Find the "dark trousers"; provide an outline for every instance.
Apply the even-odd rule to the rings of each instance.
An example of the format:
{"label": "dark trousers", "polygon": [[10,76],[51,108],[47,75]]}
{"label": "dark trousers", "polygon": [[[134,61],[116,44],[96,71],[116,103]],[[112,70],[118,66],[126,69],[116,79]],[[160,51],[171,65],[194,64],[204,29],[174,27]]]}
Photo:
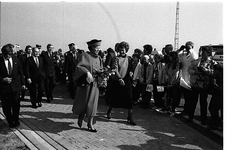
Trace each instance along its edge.
{"label": "dark trousers", "polygon": [[[21,89],[20,100],[23,101],[25,96],[26,90],[26,89],[22,90]],[[26,85],[26,87],[27,87],[27,86]]]}
{"label": "dark trousers", "polygon": [[147,84],[141,84],[141,86],[142,92],[141,90],[142,96],[141,107],[144,108],[149,108],[150,106],[150,102],[152,94],[151,92],[146,91]]}
{"label": "dark trousers", "polygon": [[[210,102],[209,105],[209,109],[211,116],[211,122],[212,124],[216,124],[216,125],[220,123],[222,119],[221,119],[220,120],[219,113],[220,110],[223,111],[223,91],[221,92],[214,91]],[[222,118],[223,115],[221,111],[221,117]]]}
{"label": "dark trousers", "polygon": [[64,70],[61,74],[61,82],[64,84],[66,84],[66,79],[67,77],[65,72]]}
{"label": "dark trousers", "polygon": [[107,80],[107,84],[105,96],[105,101],[107,105],[109,105],[111,96],[112,88],[112,87],[114,80],[110,77],[108,81]]}
{"label": "dark trousers", "polygon": [[184,112],[188,113],[191,107],[191,102],[190,102],[192,98],[192,95],[191,90],[188,89],[181,86],[180,85],[181,92],[183,95],[185,101],[184,108]]}
{"label": "dark trousers", "polygon": [[141,88],[139,80],[134,88],[134,86],[132,87],[133,93],[132,91],[133,97],[133,102],[137,102],[140,97],[141,92]]}
{"label": "dark trousers", "polygon": [[3,112],[6,117],[6,119],[9,124],[14,124],[12,123],[18,122],[19,118],[20,105],[19,96],[20,91],[14,91],[16,92],[11,91],[10,92],[3,94],[1,94],[1,99]]}
{"label": "dark trousers", "polygon": [[[192,119],[194,118],[194,114],[198,100],[198,99],[200,100],[200,104],[201,118],[201,122],[205,122],[207,119],[207,104],[208,106],[207,100],[208,94],[206,90],[201,90],[194,88],[192,88],[191,93],[192,91],[192,96],[190,100],[191,104],[191,106],[189,110],[189,118]],[[200,99],[199,97],[200,94]]]}
{"label": "dark trousers", "polygon": [[73,75],[72,74],[68,74],[69,83],[68,88],[70,95],[71,98],[74,98],[76,93],[76,87],[75,83],[73,79]]}
{"label": "dark trousers", "polygon": [[[20,94],[20,101],[23,101],[26,93],[26,89],[21,89]],[[26,87],[29,88],[29,85],[26,81]]]}
{"label": "dark trousers", "polygon": [[169,91],[168,95],[169,93],[169,98],[170,102],[169,102],[171,107],[171,111],[174,112],[175,112],[175,109],[179,104],[181,96],[180,91],[180,85],[178,84],[173,85],[171,88],[170,86],[168,93]]}
{"label": "dark trousers", "polygon": [[44,85],[42,84],[45,84],[41,81],[38,83],[33,82],[29,85],[30,97],[32,105],[36,104],[34,103],[39,103],[41,102],[44,90]]}
{"label": "dark trousers", "polygon": [[58,66],[54,66],[55,70],[55,75],[56,79],[55,77],[56,81],[56,82],[60,82],[61,78],[61,68]]}
{"label": "dark trousers", "polygon": [[157,89],[158,84],[159,86],[158,81],[153,80],[153,94],[155,105],[155,106],[160,108],[164,107],[164,103],[163,99],[165,92],[158,92]]}
{"label": "dark trousers", "polygon": [[51,76],[53,77],[46,77],[45,82],[45,91],[47,99],[52,99],[53,98],[52,94],[53,90],[54,89],[56,85],[55,76]]}

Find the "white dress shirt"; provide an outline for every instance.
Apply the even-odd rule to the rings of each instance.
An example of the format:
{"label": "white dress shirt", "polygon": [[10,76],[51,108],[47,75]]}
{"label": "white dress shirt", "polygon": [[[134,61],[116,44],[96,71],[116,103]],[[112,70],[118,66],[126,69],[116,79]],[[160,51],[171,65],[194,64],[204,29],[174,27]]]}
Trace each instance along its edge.
{"label": "white dress shirt", "polygon": [[[5,65],[7,69],[8,74],[9,74],[8,63],[8,58],[7,60],[4,56],[3,58],[4,58]],[[10,60],[12,71],[13,69],[13,63],[12,58],[9,58],[9,62]]]}
{"label": "white dress shirt", "polygon": [[39,66],[39,62],[38,57],[34,57],[33,55],[33,58],[37,66],[38,68]]}

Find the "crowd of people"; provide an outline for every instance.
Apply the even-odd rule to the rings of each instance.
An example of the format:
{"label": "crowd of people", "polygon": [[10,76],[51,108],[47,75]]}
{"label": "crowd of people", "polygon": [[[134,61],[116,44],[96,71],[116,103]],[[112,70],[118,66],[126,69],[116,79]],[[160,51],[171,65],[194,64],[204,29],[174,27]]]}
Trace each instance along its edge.
{"label": "crowd of people", "polygon": [[[38,44],[35,46],[27,45],[24,50],[14,51],[14,45],[10,44],[6,44],[1,48],[0,65],[0,96],[4,115],[10,127],[15,127],[20,125],[19,119],[20,101],[24,100],[26,89],[28,89],[32,108],[42,107],[43,96],[49,104],[54,98],[53,91],[57,83],[68,85],[68,90],[70,97],[74,100],[72,112],[78,116],[78,120],[77,124],[81,129],[84,117],[88,118],[87,126],[89,131],[93,132],[97,132],[93,125],[94,125],[93,119],[96,115],[100,95],[103,95],[106,103],[109,108],[106,114],[108,119],[111,119],[111,112],[113,108],[123,108],[128,110],[127,122],[132,125],[136,125],[132,114],[133,110],[133,106],[139,104],[141,108],[146,109],[150,108],[151,99],[153,99],[155,107],[163,113],[170,113],[170,116],[175,116],[176,107],[179,106],[181,98],[185,100],[183,113],[186,113],[189,117],[187,122],[192,122],[198,100],[200,104],[201,125],[207,124],[207,114],[208,108],[211,115],[211,122],[210,127],[217,128],[222,125],[223,119],[223,66],[214,61],[212,54],[213,50],[211,46],[203,47],[197,54],[194,50],[194,42],[188,41],[177,50],[173,50],[173,46],[169,43],[159,51],[153,48],[151,44],[144,45],[142,50],[137,48],[130,57],[127,53],[130,49],[129,43],[124,41],[115,44],[115,48],[109,48],[105,51],[101,51],[101,40],[94,39],[87,42],[88,47],[88,51],[81,50],[73,43],[68,44],[69,50],[63,54],[62,48],[54,52],[54,47],[51,43],[46,46],[46,51]],[[207,99],[208,95],[212,95],[210,102],[208,103]]]}

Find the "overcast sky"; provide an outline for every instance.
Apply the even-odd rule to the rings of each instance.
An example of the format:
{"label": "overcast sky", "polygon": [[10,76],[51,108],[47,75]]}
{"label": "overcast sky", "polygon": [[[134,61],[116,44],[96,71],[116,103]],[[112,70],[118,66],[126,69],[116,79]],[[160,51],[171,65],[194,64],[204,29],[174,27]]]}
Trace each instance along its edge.
{"label": "overcast sky", "polygon": [[[78,45],[79,48],[87,50],[86,42],[94,38],[102,39],[102,49],[105,50],[109,47],[114,47],[115,43],[122,41],[127,41],[130,46],[129,54],[132,54],[135,48],[143,49],[142,45],[150,44],[158,50],[161,50],[166,44],[170,44],[174,45],[176,14],[176,2],[125,2],[123,3],[117,2],[48,2],[34,3],[30,2],[1,2],[1,46],[8,43],[19,44],[22,50],[27,45],[41,44],[44,51],[48,43],[54,44],[55,50],[62,48],[64,52],[68,50],[68,44],[72,42]],[[179,13],[179,46],[190,40],[195,43],[195,50],[198,50],[200,45],[211,44],[223,44],[223,2],[212,2],[180,2]]]}

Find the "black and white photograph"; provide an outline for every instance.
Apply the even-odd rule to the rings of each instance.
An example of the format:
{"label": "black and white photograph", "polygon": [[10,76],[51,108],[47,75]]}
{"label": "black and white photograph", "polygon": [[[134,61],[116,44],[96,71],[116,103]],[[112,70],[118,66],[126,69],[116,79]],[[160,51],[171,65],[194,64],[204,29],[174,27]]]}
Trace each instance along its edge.
{"label": "black and white photograph", "polygon": [[37,1],[1,0],[0,6],[0,150],[187,150],[223,150],[224,140],[223,136],[224,132],[223,74],[224,16],[223,10],[225,3],[221,1],[154,1],[150,0],[142,1],[111,1],[107,0],[93,1],[66,0],[62,1]]}

